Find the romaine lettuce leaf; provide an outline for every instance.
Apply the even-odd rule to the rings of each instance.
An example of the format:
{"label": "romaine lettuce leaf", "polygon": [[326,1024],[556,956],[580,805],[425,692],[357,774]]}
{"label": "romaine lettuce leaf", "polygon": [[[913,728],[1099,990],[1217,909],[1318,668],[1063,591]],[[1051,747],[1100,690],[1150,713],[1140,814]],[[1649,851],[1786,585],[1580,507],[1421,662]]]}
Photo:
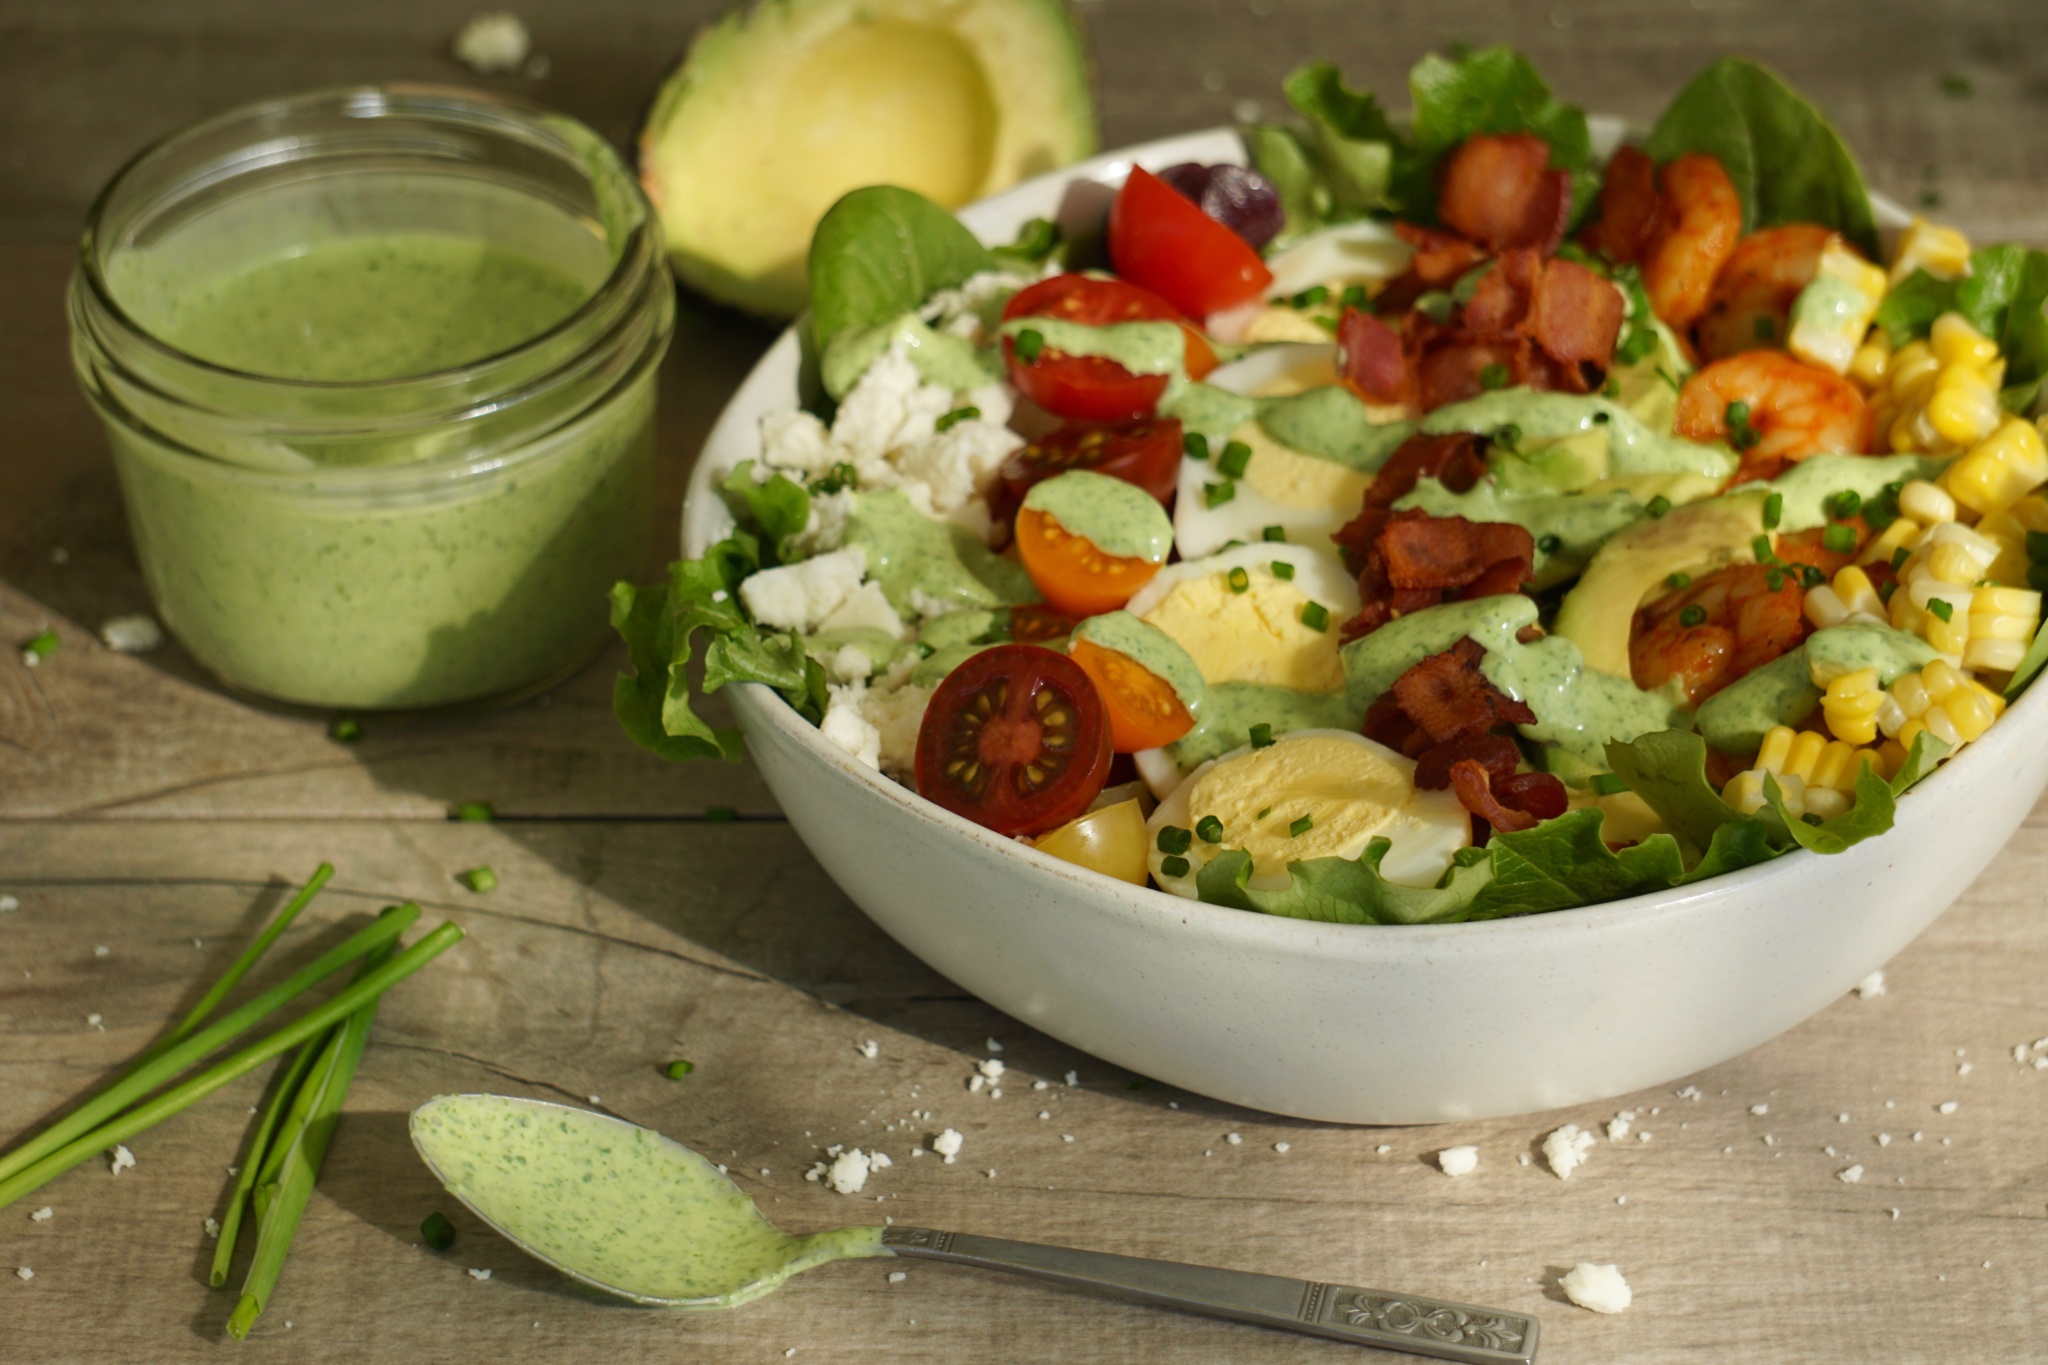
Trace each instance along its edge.
{"label": "romaine lettuce leaf", "polygon": [[614,712],[635,743],[670,761],[720,757],[736,762],[744,752],[738,730],[712,726],[695,712],[689,670],[699,636],[703,637],[703,694],[708,694],[731,682],[759,682],[775,688],[793,706],[813,722],[821,717],[825,699],[824,674],[795,635],[763,632],[744,615],[735,590],[761,563],[758,541],[747,532],[737,532],[699,558],[671,563],[666,582],[642,587],[620,581],[611,589],[611,624],[626,642],[632,671],[614,680]]}
{"label": "romaine lettuce leaf", "polygon": [[1573,172],[1574,217],[1589,205],[1599,183],[1591,168],[1591,142],[1583,111],[1557,101],[1527,58],[1505,46],[1495,46],[1455,56],[1427,55],[1410,71],[1409,83],[1414,103],[1412,142],[1407,156],[1397,160],[1394,193],[1399,201],[1434,215],[1434,175],[1442,157],[1472,135],[1532,133],[1551,144],[1551,167]]}
{"label": "romaine lettuce leaf", "polygon": [[1874,260],[1880,253],[1875,221],[1861,173],[1846,145],[1821,114],[1772,71],[1746,58],[1724,57],[1689,83],[1660,117],[1644,147],[1659,164],[1689,152],[1715,155],[1733,181],[1744,205],[1744,231],[1791,222],[1816,222],[1835,228]]}
{"label": "romaine lettuce leaf", "polygon": [[1979,331],[1997,343],[2006,364],[2004,403],[2014,411],[2030,411],[2048,368],[2048,254],[2010,242],[1981,248],[1972,253],[1970,275],[1956,281],[1942,281],[1918,269],[1888,292],[1875,317],[1896,347],[1928,335],[1934,321],[1943,313],[1957,311]]}

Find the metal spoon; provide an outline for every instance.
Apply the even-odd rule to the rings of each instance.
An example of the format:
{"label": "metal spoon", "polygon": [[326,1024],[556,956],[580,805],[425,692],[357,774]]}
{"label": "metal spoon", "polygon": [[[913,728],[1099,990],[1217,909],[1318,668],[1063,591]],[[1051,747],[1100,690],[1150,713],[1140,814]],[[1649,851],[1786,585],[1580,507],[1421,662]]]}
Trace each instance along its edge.
{"label": "metal spoon", "polygon": [[1475,1365],[1526,1365],[1534,1359],[1539,1325],[1528,1315],[1376,1290],[904,1226],[847,1228],[794,1238],[777,1230],[713,1162],[662,1135],[615,1118],[553,1103],[489,1095],[458,1095],[431,1099],[411,1114],[411,1138],[427,1166],[458,1199],[515,1245],[582,1283],[642,1303],[686,1308],[731,1307],[768,1293],[792,1274],[838,1259],[887,1256],[934,1260],[1010,1272],[1171,1308]]}

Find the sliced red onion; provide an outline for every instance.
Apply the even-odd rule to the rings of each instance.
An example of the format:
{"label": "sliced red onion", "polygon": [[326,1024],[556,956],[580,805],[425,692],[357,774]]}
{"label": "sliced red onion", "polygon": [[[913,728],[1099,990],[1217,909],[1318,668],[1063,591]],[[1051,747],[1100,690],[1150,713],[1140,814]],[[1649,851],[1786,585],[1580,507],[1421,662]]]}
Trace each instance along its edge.
{"label": "sliced red onion", "polygon": [[1285,214],[1277,191],[1270,181],[1252,169],[1234,164],[1207,166],[1196,163],[1181,163],[1159,172],[1160,178],[1181,194],[1199,205],[1207,215],[1226,226],[1256,250],[1272,240],[1285,225]]}

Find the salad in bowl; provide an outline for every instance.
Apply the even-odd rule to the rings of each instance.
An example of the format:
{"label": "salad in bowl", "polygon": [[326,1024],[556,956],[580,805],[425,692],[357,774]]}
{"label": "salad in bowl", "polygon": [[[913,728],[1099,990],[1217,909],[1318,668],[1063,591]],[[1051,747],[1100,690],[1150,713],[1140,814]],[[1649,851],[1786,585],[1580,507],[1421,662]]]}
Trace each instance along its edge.
{"label": "salad in bowl", "polygon": [[1522,58],[1498,47],[1416,67],[1413,119],[1399,124],[1321,65],[1288,78],[1298,124],[1251,127],[1227,154],[1076,180],[1049,212],[993,247],[939,206],[891,186],[849,193],[818,226],[797,403],[758,413],[751,439],[698,474],[700,545],[657,586],[616,588],[612,615],[632,654],[615,706],[631,736],[665,758],[737,757],[741,739],[702,720],[692,700],[729,682],[762,683],[849,757],[975,825],[1107,877],[1236,911],[1362,926],[1505,919],[1689,887],[1802,850],[1832,856],[1892,829],[1901,793],[1967,745],[2000,743],[1998,717],[2042,667],[2041,590],[2048,582],[2048,449],[2030,413],[2048,362],[2048,257],[1913,218],[1883,232],[1851,155],[1820,115],[1764,68],[1730,58],[1705,70],[1637,142],[1555,100]]}

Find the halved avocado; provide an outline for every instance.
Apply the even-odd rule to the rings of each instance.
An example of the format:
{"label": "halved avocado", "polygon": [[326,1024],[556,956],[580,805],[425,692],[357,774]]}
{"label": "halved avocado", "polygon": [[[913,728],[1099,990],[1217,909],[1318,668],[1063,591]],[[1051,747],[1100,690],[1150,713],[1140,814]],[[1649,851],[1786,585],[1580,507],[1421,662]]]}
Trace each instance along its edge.
{"label": "halved avocado", "polygon": [[709,296],[763,315],[793,316],[806,302],[806,248],[819,217],[846,191],[869,184],[901,185],[952,208],[1091,154],[1098,142],[1081,30],[1063,0],[762,0],[705,30],[659,92],[640,139],[641,180],[660,212],[673,265],[684,280]]}

